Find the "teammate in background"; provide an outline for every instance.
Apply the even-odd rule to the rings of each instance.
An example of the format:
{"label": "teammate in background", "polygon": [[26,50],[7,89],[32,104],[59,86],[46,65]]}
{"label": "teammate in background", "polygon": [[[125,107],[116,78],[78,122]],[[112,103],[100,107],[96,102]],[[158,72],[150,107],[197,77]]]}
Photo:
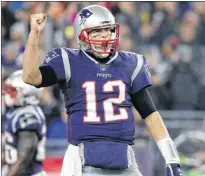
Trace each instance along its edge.
{"label": "teammate in background", "polygon": [[165,159],[167,167],[167,175],[172,176],[182,176],[179,163],[179,158],[174,144],[168,133],[166,128],[161,118],[154,105],[147,88],[151,85],[151,78],[145,58],[141,55],[133,53],[121,51],[117,51],[119,42],[119,24],[116,24],[114,17],[109,10],[104,7],[94,5],[83,8],[77,15],[74,24],[75,35],[80,47],[79,49],[61,48],[56,48],[48,53],[43,64],[39,67],[39,52],[38,43],[41,32],[45,26],[47,15],[42,13],[31,15],[31,29],[24,54],[23,69],[23,80],[27,83],[39,87],[49,86],[58,83],[63,91],[68,117],[68,140],[70,144],[65,154],[61,174],[61,176],[100,176],[105,175],[109,176],[113,175],[142,176],[137,165],[132,147],[134,139],[135,126],[134,125],[134,117],[132,111],[132,104],[136,108],[145,122],[151,134]]}
{"label": "teammate in background", "polygon": [[22,79],[22,70],[18,70],[6,79],[3,86],[3,94],[5,103],[9,108],[9,109],[5,116],[6,120],[5,135],[5,161],[8,166],[8,172],[5,176],[44,176],[48,175],[42,170],[42,163],[45,157],[45,144],[46,140],[45,138],[46,128],[45,117],[40,107],[38,106],[40,97],[42,93],[42,89],[38,89],[33,86],[26,84]]}

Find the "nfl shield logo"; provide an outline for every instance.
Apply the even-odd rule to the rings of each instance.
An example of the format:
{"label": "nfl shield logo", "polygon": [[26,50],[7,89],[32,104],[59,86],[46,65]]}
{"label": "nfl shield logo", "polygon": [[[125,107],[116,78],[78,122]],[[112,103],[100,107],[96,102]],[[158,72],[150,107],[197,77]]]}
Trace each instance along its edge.
{"label": "nfl shield logo", "polygon": [[104,71],[108,68],[108,65],[104,64],[101,64],[99,65],[101,70]]}

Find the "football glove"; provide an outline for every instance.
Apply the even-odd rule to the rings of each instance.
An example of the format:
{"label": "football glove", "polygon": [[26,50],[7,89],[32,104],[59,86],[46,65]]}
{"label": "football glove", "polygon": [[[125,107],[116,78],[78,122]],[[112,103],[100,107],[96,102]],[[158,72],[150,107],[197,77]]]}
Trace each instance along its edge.
{"label": "football glove", "polygon": [[167,176],[182,176],[182,174],[180,166],[178,163],[169,163],[171,164],[167,164]]}

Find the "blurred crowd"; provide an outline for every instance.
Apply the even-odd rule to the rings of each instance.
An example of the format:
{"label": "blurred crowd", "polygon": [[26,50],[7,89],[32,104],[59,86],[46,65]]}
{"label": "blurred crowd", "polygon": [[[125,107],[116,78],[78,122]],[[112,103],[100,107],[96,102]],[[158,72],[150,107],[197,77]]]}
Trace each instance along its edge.
{"label": "blurred crowd", "polygon": [[[73,21],[78,11],[87,5],[96,4],[108,7],[112,12],[116,18],[117,23],[120,23],[120,35],[121,39],[120,46],[120,50],[136,52],[144,55],[148,62],[152,77],[153,85],[150,89],[153,99],[158,109],[169,110],[205,110],[205,2],[42,2],[24,2],[1,2],[2,42],[1,40],[2,51],[1,55],[2,69],[2,81],[10,75],[14,71],[22,68],[22,57],[30,29],[29,25],[30,15],[33,13],[46,13],[48,17],[45,29],[41,36],[40,47],[41,52],[40,54],[41,62],[45,57],[46,53],[53,48],[58,47],[62,47],[77,48],[78,46],[75,40],[74,35]],[[64,117],[64,108],[61,94],[58,86],[54,86],[46,88],[42,98],[41,104],[47,116],[47,123],[58,117]],[[67,118],[61,118],[63,121]]]}

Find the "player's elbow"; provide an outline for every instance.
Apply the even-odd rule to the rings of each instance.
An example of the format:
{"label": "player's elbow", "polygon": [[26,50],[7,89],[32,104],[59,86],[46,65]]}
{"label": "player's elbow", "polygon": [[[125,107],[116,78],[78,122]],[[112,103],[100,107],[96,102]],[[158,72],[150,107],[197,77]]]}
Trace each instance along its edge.
{"label": "player's elbow", "polygon": [[22,78],[25,83],[29,84],[29,82],[30,84],[29,75],[24,72],[26,71],[23,71]]}
{"label": "player's elbow", "polygon": [[25,83],[28,84],[36,86],[41,84],[41,75],[37,74],[30,74],[23,70],[22,78]]}
{"label": "player's elbow", "polygon": [[23,74],[22,77],[23,81],[27,84],[32,85],[34,84],[34,80],[32,80],[28,74]]}

